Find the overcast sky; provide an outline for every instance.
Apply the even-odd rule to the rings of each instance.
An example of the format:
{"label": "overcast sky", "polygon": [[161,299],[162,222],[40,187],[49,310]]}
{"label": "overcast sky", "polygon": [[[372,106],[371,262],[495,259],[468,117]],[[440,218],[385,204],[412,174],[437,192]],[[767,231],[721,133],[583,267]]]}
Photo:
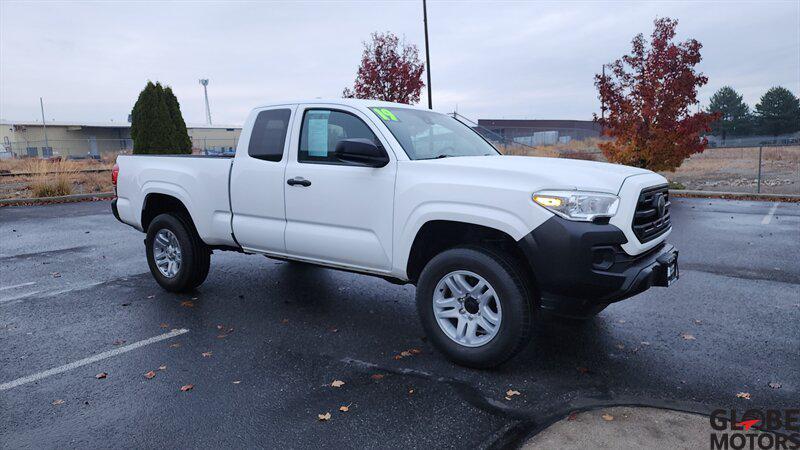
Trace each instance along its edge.
{"label": "overcast sky", "polygon": [[[209,94],[214,123],[241,124],[250,108],[280,100],[337,96],[353,82],[363,43],[373,31],[392,31],[418,46],[424,59],[421,1],[313,2],[26,2],[0,0],[0,118],[26,121],[40,118],[38,97],[44,97],[47,121],[125,121],[136,97],[148,79],[173,86],[187,123],[204,123],[203,97],[198,78],[210,78]],[[650,34],[654,17],[677,17],[679,38],[695,37],[703,44],[701,69],[711,80],[700,92],[703,104],[722,85],[735,87],[752,107],[767,88],[780,84],[798,94],[800,87],[800,1],[705,2],[443,2],[428,1],[434,109],[445,112],[456,109],[471,119],[486,118],[586,119],[600,109],[592,77],[603,65],[630,50],[630,40],[636,33]]]}

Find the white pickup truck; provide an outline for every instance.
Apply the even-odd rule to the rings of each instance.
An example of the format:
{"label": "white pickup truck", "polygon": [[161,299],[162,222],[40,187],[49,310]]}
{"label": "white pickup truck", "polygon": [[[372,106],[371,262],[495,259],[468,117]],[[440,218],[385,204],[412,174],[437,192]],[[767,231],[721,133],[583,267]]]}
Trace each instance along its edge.
{"label": "white pickup truck", "polygon": [[199,156],[119,156],[113,174],[118,195],[111,207],[118,220],[146,233],[145,250],[153,277],[167,291],[196,289],[207,277],[212,251],[227,250],[304,262],[381,277],[391,282],[416,284],[417,311],[431,342],[454,362],[473,367],[493,367],[509,359],[527,343],[536,316],[544,310],[577,318],[589,318],[610,304],[656,286],[667,286],[678,277],[676,248],[664,242],[671,230],[667,181],[662,176],[639,168],[587,161],[502,155],[477,132],[445,114],[406,105],[375,101],[342,99],[284,103],[255,108],[246,120],[234,158]]}

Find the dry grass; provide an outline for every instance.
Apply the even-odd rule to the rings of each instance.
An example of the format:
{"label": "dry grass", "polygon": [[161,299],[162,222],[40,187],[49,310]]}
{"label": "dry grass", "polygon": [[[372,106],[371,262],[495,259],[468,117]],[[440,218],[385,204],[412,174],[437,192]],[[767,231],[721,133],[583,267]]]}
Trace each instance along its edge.
{"label": "dry grass", "polygon": [[51,179],[41,179],[34,182],[29,185],[29,188],[32,192],[34,197],[40,198],[45,197],[52,197],[72,194],[72,183],[64,176],[58,176]]}
{"label": "dry grass", "polygon": [[112,155],[112,159],[99,161],[95,160],[71,160],[26,158],[18,159],[0,160],[0,173],[42,173],[65,172],[76,172],[81,170],[100,169],[109,169],[113,166],[116,155]]}
{"label": "dry grass", "polygon": [[109,162],[101,162],[90,160],[68,160],[64,161],[32,159],[0,161],[0,170],[5,170],[11,173],[19,173],[25,175],[15,176],[5,176],[0,179],[0,198],[19,198],[48,197],[75,194],[86,194],[113,191],[110,172],[86,172],[87,169],[99,169],[110,168],[113,164],[113,160]]}

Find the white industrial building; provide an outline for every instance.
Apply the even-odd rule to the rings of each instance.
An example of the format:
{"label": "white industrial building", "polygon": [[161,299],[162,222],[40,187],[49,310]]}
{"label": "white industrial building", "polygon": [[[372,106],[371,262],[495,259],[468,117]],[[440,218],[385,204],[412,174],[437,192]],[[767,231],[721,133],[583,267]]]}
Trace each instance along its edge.
{"label": "white industrial building", "polygon": [[[2,142],[0,157],[4,158],[25,157],[44,157],[81,158],[87,157],[98,158],[105,154],[131,153],[133,146],[130,133],[130,124],[110,122],[103,123],[91,122],[48,122],[44,127],[41,122],[11,121],[1,120],[0,125],[0,138]],[[235,149],[241,130],[241,126],[213,125],[187,125],[188,134],[192,139],[194,153],[230,151]]]}

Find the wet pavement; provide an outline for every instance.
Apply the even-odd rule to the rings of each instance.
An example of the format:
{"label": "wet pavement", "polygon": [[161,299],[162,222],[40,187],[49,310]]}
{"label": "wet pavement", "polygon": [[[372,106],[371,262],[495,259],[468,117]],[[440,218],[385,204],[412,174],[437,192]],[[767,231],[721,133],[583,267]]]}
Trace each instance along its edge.
{"label": "wet pavement", "polygon": [[[573,411],[618,405],[660,406],[707,415],[715,408],[798,408],[800,393],[800,204],[675,198],[672,241],[680,249],[681,279],[670,288],[657,288],[609,307],[591,322],[580,326],[540,322],[529,347],[509,363],[494,371],[470,370],[451,364],[426,343],[416,315],[412,286],[396,286],[375,278],[227,252],[214,253],[208,280],[191,296],[163,292],[148,274],[141,233],[114,220],[108,202],[0,209],[0,448],[203,446],[365,447],[499,447],[518,444]],[[330,420],[320,422],[318,415],[330,412]],[[521,393],[507,398],[508,389]]]}

